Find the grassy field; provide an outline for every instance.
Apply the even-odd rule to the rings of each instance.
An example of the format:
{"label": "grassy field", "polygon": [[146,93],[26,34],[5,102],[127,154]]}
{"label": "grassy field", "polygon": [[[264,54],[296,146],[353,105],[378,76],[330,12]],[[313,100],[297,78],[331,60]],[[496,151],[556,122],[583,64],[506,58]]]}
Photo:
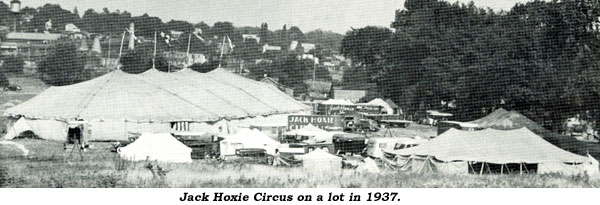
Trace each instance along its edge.
{"label": "grassy field", "polygon": [[308,172],[301,168],[275,167],[265,165],[230,163],[206,160],[196,160],[190,164],[165,164],[153,162],[133,162],[121,160],[117,154],[109,151],[110,143],[91,143],[92,147],[85,152],[82,161],[77,151],[69,158],[70,152],[64,152],[62,143],[40,140],[20,139],[12,141],[23,145],[31,152],[24,158],[20,150],[10,145],[0,145],[0,187],[267,187],[271,188],[288,187],[349,187],[353,188],[366,187],[401,187],[406,188],[429,187],[592,187],[600,187],[600,181],[581,176],[539,175],[480,175],[416,174],[385,170],[378,174],[357,172],[353,170],[345,170],[341,173]]}

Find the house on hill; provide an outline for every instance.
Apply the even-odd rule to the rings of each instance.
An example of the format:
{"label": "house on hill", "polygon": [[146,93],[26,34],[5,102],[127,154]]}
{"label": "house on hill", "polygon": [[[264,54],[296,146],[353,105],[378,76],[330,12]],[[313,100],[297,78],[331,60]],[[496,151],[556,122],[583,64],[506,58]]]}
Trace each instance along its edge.
{"label": "house on hill", "polygon": [[11,32],[12,33],[7,33],[5,38],[6,40],[0,43],[0,55],[3,56],[13,55],[14,56],[18,55],[25,56],[29,59],[36,61],[40,60],[47,55],[49,49],[55,41],[62,37],[62,34],[46,33],[33,33]]}
{"label": "house on hill", "polygon": [[305,80],[304,82],[308,87],[308,96],[309,96],[313,99],[325,99],[330,98],[331,94],[332,86],[332,82],[322,81],[314,81],[314,84],[312,80]]}

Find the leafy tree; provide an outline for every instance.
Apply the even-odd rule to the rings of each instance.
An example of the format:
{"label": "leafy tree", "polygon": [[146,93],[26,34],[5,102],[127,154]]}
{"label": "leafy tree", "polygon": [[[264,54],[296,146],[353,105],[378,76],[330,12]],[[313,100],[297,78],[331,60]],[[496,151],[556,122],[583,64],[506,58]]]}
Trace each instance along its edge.
{"label": "leafy tree", "polygon": [[202,73],[206,73],[218,68],[218,61],[209,61],[207,62],[202,64],[198,63],[192,64],[189,68]]}
{"label": "leafy tree", "polygon": [[185,33],[190,33],[194,31],[194,25],[186,21],[175,20],[171,20],[165,24],[165,28],[166,30],[170,30],[181,31]]}
{"label": "leafy tree", "polygon": [[9,56],[11,57],[6,57],[4,60],[4,64],[3,64],[1,72],[4,73],[21,73],[23,72],[24,62],[23,58],[18,56],[17,57]]}
{"label": "leafy tree", "polygon": [[210,30],[210,36],[216,36],[220,39],[225,36],[230,36],[230,38],[233,36],[234,28],[233,24],[230,22],[216,22]]}
{"label": "leafy tree", "polygon": [[306,42],[306,38],[302,31],[301,31],[299,27],[295,26],[291,26],[287,34],[289,40],[292,40],[302,42]]}
{"label": "leafy tree", "polygon": [[354,29],[347,32],[344,38],[341,43],[341,53],[346,56],[352,58],[354,62],[362,63],[368,66],[372,66],[376,64],[379,58],[382,54],[385,47],[385,42],[392,34],[391,30],[386,28],[381,27],[367,26],[367,27],[358,29]]}
{"label": "leafy tree", "polygon": [[4,73],[0,73],[0,87],[5,87],[9,85],[10,85],[10,84],[9,80]]}
{"label": "leafy tree", "polygon": [[54,4],[46,4],[39,8],[37,13],[35,13],[32,23],[34,27],[40,30],[44,30],[45,24],[48,20],[52,20],[52,32],[60,33],[64,29],[66,24],[70,23],[74,23],[78,22],[80,17],[78,15],[71,13],[71,11],[61,8],[60,5]]}
{"label": "leafy tree", "polygon": [[162,52],[158,52],[155,58],[154,53],[153,43],[143,43],[138,46],[133,50],[128,52],[121,57],[120,62],[122,66],[122,70],[129,73],[136,74],[142,73],[152,68],[154,63],[154,68],[155,68],[166,73],[169,69],[168,63],[165,57],[160,53]]}
{"label": "leafy tree", "polygon": [[341,42],[344,37],[344,35],[329,31],[325,31],[318,29],[313,31],[308,32],[305,34],[307,42],[311,42],[317,44],[321,46],[323,50],[328,51],[339,51]]}
{"label": "leafy tree", "polygon": [[266,23],[262,23],[261,26],[259,35],[261,40],[261,44],[267,44],[271,42],[270,35],[271,35],[269,30],[268,29],[268,24]]}
{"label": "leafy tree", "polygon": [[239,59],[241,59],[247,61],[252,61],[257,59],[261,57],[262,51],[262,46],[259,44],[253,39],[249,39],[241,43],[239,43],[236,47],[233,53],[233,56]]}
{"label": "leafy tree", "polygon": [[73,41],[65,40],[56,43],[51,51],[51,54],[41,61],[38,67],[38,70],[42,75],[41,79],[47,84],[54,86],[60,86],[73,84],[88,80],[88,75],[84,72],[85,56],[78,55],[77,50],[77,46]]}

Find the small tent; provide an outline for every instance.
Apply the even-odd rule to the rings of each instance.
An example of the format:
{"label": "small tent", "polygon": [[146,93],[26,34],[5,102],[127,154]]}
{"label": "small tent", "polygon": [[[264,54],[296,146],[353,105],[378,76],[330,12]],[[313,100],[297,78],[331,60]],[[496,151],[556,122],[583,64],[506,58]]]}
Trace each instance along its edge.
{"label": "small tent", "polygon": [[167,133],[153,134],[155,133],[143,133],[139,138],[132,143],[120,149],[120,154],[121,158],[134,161],[150,160],[152,161],[156,160],[162,162],[187,163],[192,162],[191,153],[192,149],[188,147]]}
{"label": "small tent", "polygon": [[394,114],[403,114],[402,109],[400,109],[400,107],[390,99],[386,99],[385,102],[394,110],[395,110]]}
{"label": "small tent", "polygon": [[[430,163],[431,170],[450,171],[462,170],[464,172],[471,170],[474,172],[480,170],[490,171],[490,164],[499,165],[501,173],[505,170],[509,171],[508,165],[513,164],[519,165],[530,164],[537,167],[537,173],[559,172],[565,174],[580,174],[584,172],[583,166],[592,162],[586,157],[574,154],[561,149],[547,142],[537,135],[526,128],[511,130],[503,130],[487,129],[473,132],[459,130],[452,128],[433,140],[411,148],[396,150],[384,150],[387,154],[392,153],[396,159],[405,164],[411,161],[423,161],[424,158],[426,163]],[[475,163],[480,163],[481,167],[471,165]],[[486,165],[485,170],[483,165]]]}
{"label": "small tent", "polygon": [[302,159],[303,167],[306,171],[315,172],[340,173],[341,173],[342,163],[342,158],[331,154],[321,149],[317,149],[304,155],[297,156],[297,158]]}
{"label": "small tent", "polygon": [[378,105],[382,107],[383,108],[382,112],[383,111],[387,112],[384,114],[395,114],[394,109],[385,101],[380,98],[377,98],[372,100],[367,103],[369,105]]}
{"label": "small tent", "polygon": [[275,155],[275,151],[278,147],[280,143],[272,139],[260,131],[256,130],[248,129],[243,129],[233,135],[229,136],[225,139],[220,142],[220,151],[221,155],[225,156],[230,155],[235,155],[235,150],[243,148],[258,148],[265,149],[268,154]]}

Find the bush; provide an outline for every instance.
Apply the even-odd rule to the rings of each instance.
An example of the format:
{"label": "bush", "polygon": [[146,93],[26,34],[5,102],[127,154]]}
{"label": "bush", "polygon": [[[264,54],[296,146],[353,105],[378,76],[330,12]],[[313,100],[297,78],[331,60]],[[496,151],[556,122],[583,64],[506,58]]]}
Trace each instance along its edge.
{"label": "bush", "polygon": [[22,73],[23,71],[24,64],[25,64],[23,59],[21,58],[23,57],[15,57],[11,56],[4,59],[4,63],[1,70],[4,73]]}
{"label": "bush", "polygon": [[9,85],[10,83],[8,79],[5,74],[1,73],[0,74],[0,87],[4,87]]}

